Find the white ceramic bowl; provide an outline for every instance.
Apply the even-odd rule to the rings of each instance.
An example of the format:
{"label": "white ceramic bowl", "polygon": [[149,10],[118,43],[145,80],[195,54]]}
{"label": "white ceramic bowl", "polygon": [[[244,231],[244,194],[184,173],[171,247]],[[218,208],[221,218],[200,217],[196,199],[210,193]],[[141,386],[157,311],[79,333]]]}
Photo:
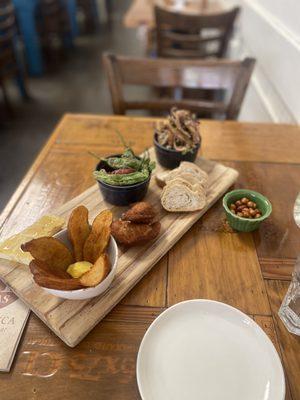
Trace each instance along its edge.
{"label": "white ceramic bowl", "polygon": [[[108,254],[111,265],[111,270],[107,277],[99,284],[97,286],[74,290],[59,290],[42,287],[45,291],[55,296],[66,299],[75,300],[80,300],[92,298],[98,296],[106,291],[111,284],[114,278],[117,269],[118,253],[118,248],[116,242],[111,235],[107,250],[107,254]],[[72,249],[71,243],[69,241],[67,235],[67,229],[65,229],[53,236],[65,244],[70,249]]]}

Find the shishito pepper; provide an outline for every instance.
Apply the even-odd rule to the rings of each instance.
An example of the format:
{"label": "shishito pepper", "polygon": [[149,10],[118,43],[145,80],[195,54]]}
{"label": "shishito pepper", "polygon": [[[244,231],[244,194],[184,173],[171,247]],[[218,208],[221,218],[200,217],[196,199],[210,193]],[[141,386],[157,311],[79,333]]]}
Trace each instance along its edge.
{"label": "shishito pepper", "polygon": [[120,186],[131,185],[144,181],[148,178],[150,173],[148,169],[145,169],[141,171],[137,171],[127,174],[111,174],[107,172],[103,169],[99,170],[101,171],[94,171],[94,177],[98,180],[102,181],[105,183],[112,185]]}
{"label": "shishito pepper", "polygon": [[[104,168],[98,171],[94,171],[94,177],[98,180],[111,185],[120,186],[132,185],[147,180],[151,172],[155,167],[155,163],[150,160],[149,154],[147,150],[141,158],[136,156],[131,148],[126,147],[124,153],[120,156],[101,158],[101,161],[105,163],[109,167],[108,171]],[[91,152],[91,154],[98,158],[98,156]]]}

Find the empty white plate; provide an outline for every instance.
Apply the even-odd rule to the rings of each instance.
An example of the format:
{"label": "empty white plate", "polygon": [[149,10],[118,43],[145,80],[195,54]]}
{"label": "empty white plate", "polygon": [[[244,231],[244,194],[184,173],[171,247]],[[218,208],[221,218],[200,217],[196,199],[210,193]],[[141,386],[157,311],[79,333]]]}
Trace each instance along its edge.
{"label": "empty white plate", "polygon": [[140,346],[137,361],[137,380],[142,400],[284,400],[285,392],[285,385],[283,369],[278,355],[272,343],[260,327],[250,318],[239,310],[225,304],[214,301],[204,300],[192,300],[176,304],[164,312],[151,324],[144,337]]}

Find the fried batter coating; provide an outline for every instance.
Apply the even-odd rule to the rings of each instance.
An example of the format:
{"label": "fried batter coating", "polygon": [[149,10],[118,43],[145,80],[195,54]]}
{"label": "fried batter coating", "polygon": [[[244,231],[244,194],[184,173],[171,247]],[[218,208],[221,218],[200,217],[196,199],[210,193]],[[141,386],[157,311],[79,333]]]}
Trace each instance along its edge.
{"label": "fried batter coating", "polygon": [[155,209],[149,203],[145,202],[138,202],[133,205],[127,212],[123,213],[122,218],[122,220],[127,221],[135,222],[136,223],[150,224],[153,222],[156,215]]}
{"label": "fried batter coating", "polygon": [[158,221],[151,225],[143,224],[138,224],[133,222],[127,221],[118,220],[113,222],[111,227],[112,231],[112,234],[117,241],[128,246],[132,246],[145,243],[156,238],[160,231],[161,225]]}

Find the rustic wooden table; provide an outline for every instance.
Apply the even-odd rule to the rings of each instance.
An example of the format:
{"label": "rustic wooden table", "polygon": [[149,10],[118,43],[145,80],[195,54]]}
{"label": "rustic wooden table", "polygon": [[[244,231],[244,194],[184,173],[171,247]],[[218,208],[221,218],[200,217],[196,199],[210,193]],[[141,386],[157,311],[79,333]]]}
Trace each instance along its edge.
{"label": "rustic wooden table", "polygon": [[[171,11],[174,10],[173,1],[171,0],[133,0],[128,10],[124,16],[123,22],[125,27],[130,28],[137,28],[141,26],[145,26],[148,28],[153,28],[155,24],[154,17],[154,5],[156,4]],[[186,3],[180,11],[180,12],[194,14],[206,14],[220,12],[225,10],[224,6],[220,0],[195,0],[193,1],[187,1]]]}
{"label": "rustic wooden table", "polygon": [[[193,298],[206,298],[218,300],[229,304],[252,316],[271,338],[281,356],[287,377],[287,399],[300,400],[300,338],[288,333],[278,317],[277,312],[288,287],[294,261],[300,250],[299,230],[294,222],[292,214],[294,202],[299,190],[300,164],[300,128],[296,126],[229,122],[202,121],[201,130],[203,139],[202,154],[207,158],[220,161],[239,170],[241,174],[235,187],[248,187],[264,193],[273,203],[273,215],[253,234],[232,233],[226,225],[220,201],[197,223],[103,321],[74,349],[68,348],[35,316],[31,314],[10,374],[0,374],[0,398],[8,400],[31,399],[45,400],[72,399],[126,400],[139,399],[136,383],[135,370],[138,347],[146,330],[155,317],[167,307],[180,301]],[[105,155],[117,152],[122,149],[113,130],[119,129],[138,153],[151,144],[155,119],[105,116],[66,115],[57,128],[26,175],[1,216],[2,237],[15,232],[32,223],[43,214],[61,205],[94,184],[92,173],[96,161],[86,152],[90,150]]]}

